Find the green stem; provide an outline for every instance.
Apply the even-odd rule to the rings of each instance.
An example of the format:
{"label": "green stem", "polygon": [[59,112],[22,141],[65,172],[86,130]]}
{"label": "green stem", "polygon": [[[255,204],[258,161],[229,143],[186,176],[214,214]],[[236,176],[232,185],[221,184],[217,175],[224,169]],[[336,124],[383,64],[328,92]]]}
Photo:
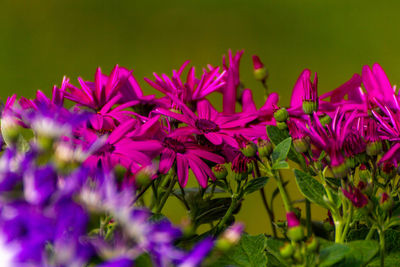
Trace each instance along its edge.
{"label": "green stem", "polygon": [[384,267],[385,245],[385,238],[384,234],[385,234],[383,230],[378,230],[380,245],[380,266],[383,267]]}
{"label": "green stem", "polygon": [[284,186],[279,172],[277,170],[274,174],[274,176],[276,180],[278,188],[280,192],[281,197],[285,208],[286,212],[291,212],[293,211],[290,199]]}
{"label": "green stem", "polygon": [[239,200],[236,194],[235,196],[232,196],[232,201],[230,205],[230,206],[224,216],[218,223],[215,229],[215,236],[219,235],[224,229],[225,224],[232,215],[237,206]]}
{"label": "green stem", "polygon": [[[264,188],[262,188],[260,189],[260,193],[262,200],[263,204],[265,208],[269,218],[269,222],[273,233],[273,235],[276,239],[277,235],[277,232],[276,227],[274,223],[275,219],[274,214],[272,210],[269,206],[266,197]],[[255,162],[254,165],[257,177],[261,177],[261,173],[259,167],[258,162]]]}
{"label": "green stem", "polygon": [[176,182],[175,176],[171,178],[169,185],[166,192],[165,193],[161,199],[161,200],[157,208],[156,212],[157,214],[161,213],[161,211],[165,204]]}
{"label": "green stem", "polygon": [[375,229],[373,226],[369,229],[369,231],[365,239],[366,240],[371,240],[371,239],[373,236]]}
{"label": "green stem", "polygon": [[307,235],[309,237],[311,237],[312,233],[311,215],[311,204],[309,200],[307,199],[305,199],[306,211],[306,219]]}
{"label": "green stem", "polygon": [[351,220],[353,215],[353,207],[351,204],[350,208],[350,212],[347,213],[347,219],[345,224],[343,234],[342,232],[341,242],[344,242],[345,240],[350,227]]}

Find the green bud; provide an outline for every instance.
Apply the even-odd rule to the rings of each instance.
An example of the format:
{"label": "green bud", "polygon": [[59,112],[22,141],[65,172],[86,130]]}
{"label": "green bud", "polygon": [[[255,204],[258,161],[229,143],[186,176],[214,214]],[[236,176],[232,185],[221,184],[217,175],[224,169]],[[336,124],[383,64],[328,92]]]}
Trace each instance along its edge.
{"label": "green bud", "polygon": [[248,141],[245,147],[241,148],[241,152],[242,152],[244,156],[249,157],[254,157],[256,155],[257,151],[257,147],[255,143],[250,141]]}
{"label": "green bud", "polygon": [[367,143],[366,148],[366,153],[370,156],[374,156],[378,155],[382,152],[383,148],[382,142],[379,140],[376,141]]}
{"label": "green bud", "polygon": [[304,100],[302,103],[303,112],[308,115],[312,115],[314,112],[318,111],[318,103],[316,101]]}
{"label": "green bud", "polygon": [[345,162],[344,162],[340,164],[335,166],[331,166],[331,170],[335,177],[336,178],[342,178],[346,177],[348,172],[348,168]]}
{"label": "green bud", "polygon": [[286,122],[276,122],[277,128],[281,130],[286,130],[288,128]]}
{"label": "green bud", "polygon": [[258,139],[258,144],[257,142],[258,148],[258,150],[260,157],[267,157],[272,153],[273,149],[273,147],[270,141],[263,139]]}
{"label": "green bud", "polygon": [[212,170],[214,174],[217,179],[225,179],[227,177],[228,173],[228,172],[224,164],[216,164],[212,169]]}
{"label": "green bud", "polygon": [[294,249],[293,245],[289,243],[285,243],[283,247],[280,248],[280,255],[284,258],[289,258],[293,255],[294,251]]}
{"label": "green bud", "polygon": [[288,110],[287,112],[286,108],[281,108],[277,110],[274,113],[274,117],[277,122],[284,122],[288,119],[289,115]]}
{"label": "green bud", "polygon": [[260,81],[264,81],[268,76],[268,72],[266,68],[264,67],[256,69],[255,69],[253,73],[254,73],[254,76],[256,80]]}
{"label": "green bud", "polygon": [[309,143],[307,139],[305,138],[301,138],[297,139],[294,139],[293,141],[293,145],[295,149],[298,153],[304,153],[308,151],[309,147]]}
{"label": "green bud", "polygon": [[371,174],[369,170],[367,169],[365,165],[361,165],[359,169],[359,177],[362,181],[367,182],[371,179]]}
{"label": "green bud", "polygon": [[357,165],[356,160],[354,157],[349,157],[347,158],[346,159],[346,165],[348,169],[354,169],[356,166]]}
{"label": "green bud", "polygon": [[382,194],[380,200],[380,207],[384,212],[391,210],[393,206],[394,202],[392,197],[385,192],[383,193]]}
{"label": "green bud", "polygon": [[287,230],[287,235],[290,240],[296,242],[301,241],[304,237],[304,230],[302,226],[300,225],[292,227]]}
{"label": "green bud", "polygon": [[16,119],[11,116],[8,115],[3,117],[1,120],[1,132],[4,142],[9,146],[10,146],[17,143],[20,133],[21,133],[22,127],[17,123]]}
{"label": "green bud", "polygon": [[332,119],[329,115],[326,115],[319,117],[319,120],[322,125],[322,126],[326,126],[327,124],[331,123]]}
{"label": "green bud", "polygon": [[318,250],[319,244],[318,240],[313,236],[308,239],[310,240],[307,240],[306,244],[306,248],[308,252],[314,252]]}
{"label": "green bud", "polygon": [[136,173],[135,178],[135,183],[140,187],[144,187],[148,185],[152,180],[152,178],[151,180],[152,174],[150,168],[152,167],[146,168],[148,167],[144,167]]}

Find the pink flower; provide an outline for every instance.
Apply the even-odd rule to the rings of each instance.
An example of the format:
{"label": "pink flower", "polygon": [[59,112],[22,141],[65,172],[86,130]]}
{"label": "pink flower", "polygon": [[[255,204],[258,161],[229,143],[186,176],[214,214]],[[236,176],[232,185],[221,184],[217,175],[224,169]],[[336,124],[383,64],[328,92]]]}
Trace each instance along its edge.
{"label": "pink flower", "polygon": [[235,147],[239,147],[233,135],[241,133],[241,127],[243,127],[249,122],[255,119],[256,115],[244,114],[223,115],[216,111],[207,100],[198,101],[197,109],[198,115],[194,114],[188,107],[175,97],[171,95],[168,96],[179,106],[183,114],[180,114],[161,108],[156,109],[157,112],[166,116],[171,117],[179,121],[187,124],[187,126],[177,129],[174,133],[175,136],[182,135],[190,135],[194,134],[198,135],[202,135],[214,145],[220,145],[225,143]]}
{"label": "pink flower", "polygon": [[173,166],[176,163],[177,174],[179,183],[183,187],[187,185],[189,166],[200,185],[204,188],[207,186],[208,178],[215,179],[215,177],[210,167],[202,160],[205,159],[215,163],[224,163],[224,158],[220,156],[208,151],[203,147],[198,146],[194,139],[189,137],[172,137],[166,136],[162,142],[163,150],[162,148],[159,167],[159,171],[164,174],[168,172]]}
{"label": "pink flower", "polygon": [[195,106],[197,101],[204,99],[206,96],[222,87],[225,83],[223,79],[225,72],[219,73],[219,67],[211,68],[210,71],[203,70],[203,73],[200,79],[195,78],[195,68],[191,67],[187,75],[186,81],[182,81],[181,74],[190,61],[186,61],[177,72],[174,70],[171,79],[166,74],[162,74],[161,77],[155,73],[153,75],[156,77],[155,81],[145,78],[145,81],[157,90],[165,94],[172,94],[176,96],[184,103],[190,106],[191,105]]}

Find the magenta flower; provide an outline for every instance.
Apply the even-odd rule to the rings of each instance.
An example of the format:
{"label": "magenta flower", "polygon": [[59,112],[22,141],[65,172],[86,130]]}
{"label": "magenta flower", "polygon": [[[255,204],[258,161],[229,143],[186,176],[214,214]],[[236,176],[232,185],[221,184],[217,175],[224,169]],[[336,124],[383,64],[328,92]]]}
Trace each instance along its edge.
{"label": "magenta flower", "polygon": [[203,99],[211,93],[217,90],[224,85],[223,79],[225,72],[219,73],[219,67],[211,68],[210,72],[203,69],[203,73],[200,79],[195,78],[195,68],[191,67],[187,75],[186,81],[182,81],[181,74],[190,61],[186,61],[178,71],[174,70],[171,79],[166,74],[162,74],[161,77],[155,73],[153,74],[156,78],[154,82],[145,77],[145,81],[157,90],[165,94],[172,94],[176,96],[184,103],[190,106],[192,105],[195,107],[196,102]]}
{"label": "magenta flower", "polygon": [[225,75],[225,84],[220,90],[223,95],[223,112],[229,114],[235,113],[235,109],[237,97],[237,89],[240,84],[239,67],[240,61],[243,51],[238,51],[233,57],[231,49],[228,52],[229,59],[228,57],[229,64],[228,68],[226,57],[223,57],[223,66],[225,71],[227,71],[227,75]]}
{"label": "magenta flower", "polygon": [[174,133],[175,136],[182,135],[190,135],[194,134],[198,135],[202,135],[214,145],[221,145],[223,142],[235,147],[239,147],[233,135],[241,133],[241,127],[243,127],[249,122],[255,119],[257,115],[247,114],[241,114],[223,115],[216,111],[206,99],[198,102],[197,108],[198,116],[194,113],[184,104],[179,100],[173,96],[169,95],[173,100],[182,110],[183,115],[161,108],[156,109],[157,112],[166,116],[171,117],[188,125],[177,129]]}
{"label": "magenta flower", "polygon": [[166,174],[173,166],[174,163],[176,163],[177,174],[179,183],[183,187],[187,185],[189,167],[193,172],[200,185],[204,188],[207,186],[208,178],[215,179],[215,177],[209,166],[202,160],[205,159],[215,163],[224,163],[224,157],[215,154],[196,144],[194,139],[189,137],[172,137],[166,136],[162,142],[163,147],[160,160],[159,169],[160,173]]}
{"label": "magenta flower", "polygon": [[296,227],[300,225],[300,222],[297,216],[294,212],[287,212],[286,215],[287,220],[288,228],[291,228]]}
{"label": "magenta flower", "polygon": [[[116,165],[119,164],[132,171],[133,172],[143,166],[149,165],[151,161],[148,153],[155,153],[156,151],[160,151],[161,147],[158,141],[152,140],[140,141],[136,141],[126,136],[133,131],[137,125],[136,119],[131,119],[118,126],[111,132],[103,146],[87,159],[85,163],[95,169],[99,164],[106,169],[110,169]],[[97,134],[90,130],[85,130],[83,133],[82,138],[92,143],[97,139]]]}
{"label": "magenta flower", "polygon": [[396,98],[395,91],[395,87],[391,86],[390,82],[381,66],[379,64],[375,63],[372,68],[372,69],[368,66],[364,66],[362,70],[362,80],[365,88],[367,92],[368,101],[374,103],[378,104],[380,103],[391,108],[399,109],[400,107],[398,101],[398,95]]}

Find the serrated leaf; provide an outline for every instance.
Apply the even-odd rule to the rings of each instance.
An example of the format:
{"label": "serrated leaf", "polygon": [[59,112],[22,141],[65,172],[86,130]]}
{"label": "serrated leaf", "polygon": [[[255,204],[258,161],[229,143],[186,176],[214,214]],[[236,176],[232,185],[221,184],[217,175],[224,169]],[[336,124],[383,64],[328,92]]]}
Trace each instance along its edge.
{"label": "serrated leaf", "polygon": [[219,267],[227,266],[246,267],[263,267],[267,265],[267,256],[265,252],[265,236],[261,234],[256,236],[244,234],[241,238],[240,242],[230,250],[220,257],[212,266]]}
{"label": "serrated leaf", "polygon": [[272,169],[275,170],[285,169],[289,169],[289,164],[285,161],[278,161],[280,162],[276,162],[272,165]]}
{"label": "serrated leaf", "polygon": [[245,186],[243,190],[243,193],[246,194],[250,194],[264,187],[267,182],[269,179],[269,177],[259,177],[249,181]]}
{"label": "serrated leaf", "polygon": [[273,163],[286,160],[288,154],[291,146],[292,141],[292,137],[288,137],[277,145],[274,149],[271,156],[272,160]]}
{"label": "serrated leaf", "polygon": [[326,208],[328,208],[328,207],[323,198],[325,194],[325,190],[322,184],[308,174],[296,169],[294,172],[295,174],[296,180],[297,186],[298,184],[299,189],[304,196],[312,202],[317,204]]}

